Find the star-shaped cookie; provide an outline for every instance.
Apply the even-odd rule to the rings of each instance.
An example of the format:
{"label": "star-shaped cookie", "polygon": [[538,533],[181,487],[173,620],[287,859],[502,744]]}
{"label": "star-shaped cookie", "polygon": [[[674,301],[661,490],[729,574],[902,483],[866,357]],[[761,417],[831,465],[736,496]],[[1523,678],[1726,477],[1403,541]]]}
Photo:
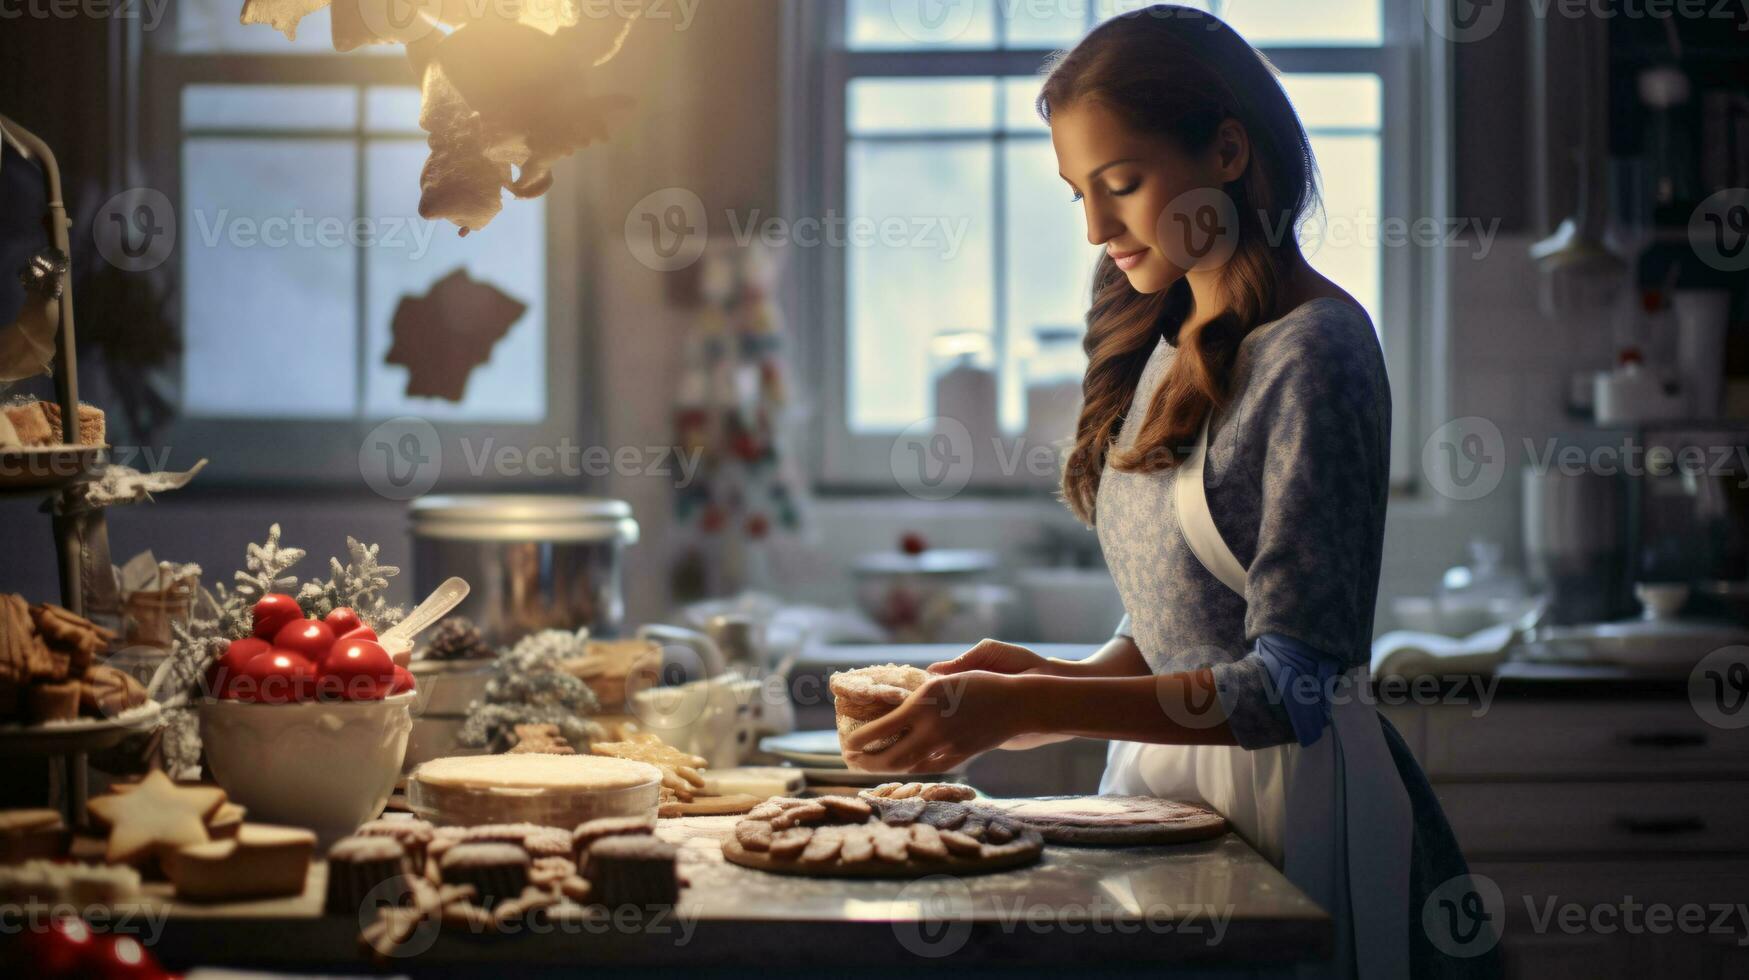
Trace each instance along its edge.
{"label": "star-shaped cookie", "polygon": [[110,827],[106,857],[110,863],[135,863],[162,851],[208,841],[207,822],[226,801],[226,793],[217,787],[179,787],[161,771],[153,771],[134,789],[126,793],[108,795],[89,800],[88,807],[92,815]]}

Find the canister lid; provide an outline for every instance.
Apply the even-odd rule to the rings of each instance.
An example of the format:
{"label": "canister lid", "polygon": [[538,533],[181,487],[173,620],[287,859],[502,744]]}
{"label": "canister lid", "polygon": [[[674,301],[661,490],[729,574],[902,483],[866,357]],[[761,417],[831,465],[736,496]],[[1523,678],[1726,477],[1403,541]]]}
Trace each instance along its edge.
{"label": "canister lid", "polygon": [[416,538],[511,541],[618,541],[628,544],[637,542],[639,530],[628,503],[617,499],[548,495],[475,495],[423,497],[411,504],[412,531]]}

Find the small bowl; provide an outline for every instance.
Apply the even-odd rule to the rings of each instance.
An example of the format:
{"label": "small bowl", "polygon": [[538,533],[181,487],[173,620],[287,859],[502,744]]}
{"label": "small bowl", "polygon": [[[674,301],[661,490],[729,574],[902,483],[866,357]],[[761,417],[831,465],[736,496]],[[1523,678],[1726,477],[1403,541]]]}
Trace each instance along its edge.
{"label": "small bowl", "polygon": [[412,726],[411,711],[417,693],[409,692],[378,701],[314,702],[275,705],[208,699],[199,704],[201,735],[212,774],[231,800],[247,808],[251,820],[309,828],[316,832],[325,847],[381,813],[399,777]]}

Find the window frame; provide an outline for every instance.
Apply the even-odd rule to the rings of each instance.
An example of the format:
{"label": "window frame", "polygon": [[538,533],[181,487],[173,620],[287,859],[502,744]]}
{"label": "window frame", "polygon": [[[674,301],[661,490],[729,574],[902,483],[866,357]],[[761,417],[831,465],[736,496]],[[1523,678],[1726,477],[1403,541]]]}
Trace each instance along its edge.
{"label": "window frame", "polygon": [[[1051,49],[941,49],[852,51],[845,49],[845,0],[786,0],[784,24],[782,193],[789,214],[847,213],[847,90],[852,78],[926,76],[996,78],[1036,75]],[[1440,87],[1425,23],[1413,6],[1382,0],[1381,45],[1363,48],[1335,45],[1267,46],[1260,48],[1283,74],[1374,73],[1381,79],[1381,216],[1444,215],[1436,197],[1444,186],[1436,171],[1442,113],[1434,112]],[[849,427],[847,260],[842,250],[796,250],[793,275],[785,296],[798,322],[818,324],[817,332],[801,338],[801,355],[820,381],[812,421],[813,479],[822,492],[900,493],[889,459],[897,433],[854,434]],[[1441,294],[1442,265],[1432,248],[1381,247],[1379,329],[1393,386],[1392,489],[1412,489],[1417,467],[1416,437],[1425,405],[1411,395],[1424,387],[1423,355],[1442,326],[1433,300]],[[989,495],[1035,494],[1048,483],[1023,470],[1010,476],[978,477],[966,492]],[[1008,139],[1037,137],[1001,132],[1000,119],[991,139],[998,152]],[[991,286],[1002,292],[1002,272],[994,271]]]}
{"label": "window frame", "polygon": [[[448,490],[489,484],[498,489],[576,481],[566,475],[498,477],[490,469],[472,473],[467,445],[477,458],[485,458],[484,446],[559,446],[565,440],[590,446],[598,437],[585,420],[598,416],[578,384],[590,352],[584,342],[584,304],[579,283],[585,282],[579,166],[574,156],[556,165],[553,190],[537,201],[506,200],[506,207],[545,207],[546,413],[540,423],[478,422],[432,419],[443,449],[437,487]],[[182,89],[194,85],[418,86],[404,56],[354,52],[343,54],[184,53],[176,50],[176,8],[172,7],[166,22],[147,44],[141,67],[143,133],[141,163],[149,185],[169,189],[181,223],[185,132],[182,117]],[[376,416],[362,402],[351,419],[289,419],[276,416],[207,418],[182,415],[184,365],[180,357],[164,371],[178,412],[158,441],[186,464],[201,456],[210,460],[201,482],[208,485],[332,489],[358,487],[363,480],[358,452],[371,430],[394,416]],[[179,240],[162,271],[178,297],[187,295],[186,271],[181,258],[191,230],[178,227]],[[246,138],[297,138],[274,133],[238,132]],[[361,150],[367,140],[361,117],[357,137]],[[362,319],[364,282],[360,279],[358,300]],[[435,234],[456,234],[446,222]],[[176,304],[179,327],[186,311]]]}

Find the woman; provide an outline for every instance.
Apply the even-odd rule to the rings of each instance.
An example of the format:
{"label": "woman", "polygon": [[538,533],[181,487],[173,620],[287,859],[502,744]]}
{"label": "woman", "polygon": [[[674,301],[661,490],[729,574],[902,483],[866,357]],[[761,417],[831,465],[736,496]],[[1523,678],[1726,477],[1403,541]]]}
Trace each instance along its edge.
{"label": "woman", "polygon": [[[1422,926],[1430,891],[1468,872],[1436,800],[1400,736],[1356,693],[1368,662],[1388,494],[1391,395],[1375,331],[1358,303],[1305,262],[1293,231],[1316,202],[1315,167],[1306,133],[1267,62],[1221,20],[1190,9],[1160,5],[1106,22],[1052,67],[1039,100],[1065,180],[1084,210],[1090,242],[1102,247],[1088,322],[1084,405],[1062,488],[1068,506],[1096,529],[1128,614],[1113,640],[1084,662],[1056,661],[992,640],[930,670],[937,675],[896,711],[851,735],[845,748],[853,766],[890,771],[943,771],[988,748],[1024,748],[1075,735],[1114,740],[1101,791],[1203,800],[1332,914],[1338,926],[1331,974],[1372,978],[1494,974],[1492,953],[1462,960]],[[903,732],[896,745],[874,754],[860,747]]]}

